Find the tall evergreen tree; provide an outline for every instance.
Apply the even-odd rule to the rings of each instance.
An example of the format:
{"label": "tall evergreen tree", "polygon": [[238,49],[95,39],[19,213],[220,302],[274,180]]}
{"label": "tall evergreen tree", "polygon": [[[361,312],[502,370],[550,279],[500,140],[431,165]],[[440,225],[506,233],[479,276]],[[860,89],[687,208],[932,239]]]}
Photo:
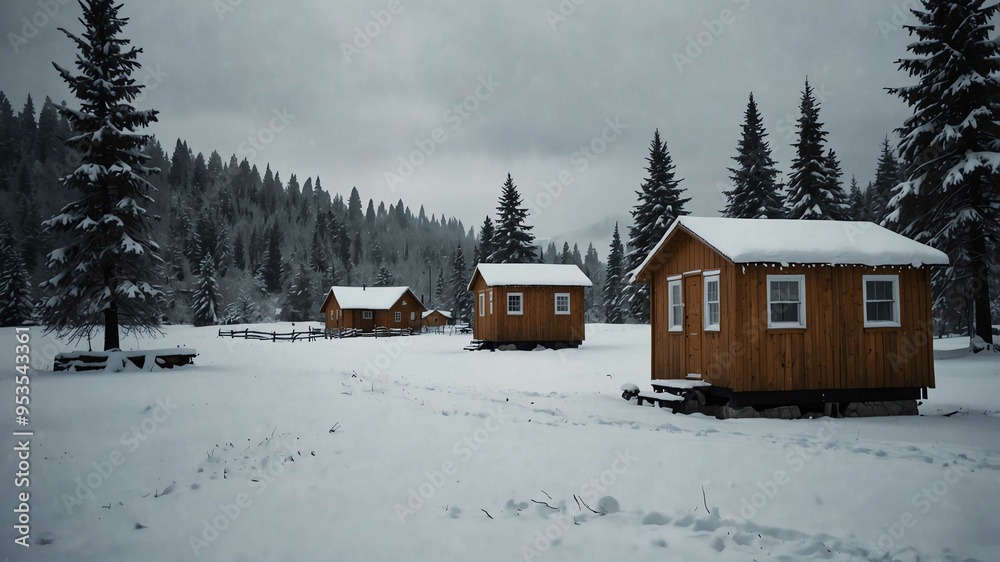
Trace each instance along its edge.
{"label": "tall evergreen tree", "polygon": [[437,308],[448,307],[447,297],[446,296],[448,292],[445,282],[445,280],[443,268],[439,268],[437,277],[435,282],[434,299],[434,303]]}
{"label": "tall evergreen tree", "polygon": [[[898,65],[918,81],[913,85],[889,89],[914,110],[899,131],[904,180],[896,187],[884,222],[910,237],[929,244],[947,253],[952,263],[934,273],[935,307],[939,313],[961,317],[984,341],[991,341],[990,270],[1000,235],[1000,180],[1000,83],[1000,45],[989,37],[994,28],[991,21],[1000,9],[998,3],[987,6],[985,0],[924,0],[922,9],[912,11],[920,24],[904,27],[919,39],[908,47],[914,56],[899,60]],[[963,302],[955,311],[956,297]]]}
{"label": "tall evergreen tree", "polygon": [[282,315],[285,320],[294,322],[310,320],[315,315],[316,299],[313,293],[313,283],[309,272],[304,264],[300,264],[286,295],[282,308]]}
{"label": "tall evergreen tree", "polygon": [[528,212],[526,208],[522,206],[522,199],[509,173],[501,193],[498,209],[498,218],[494,234],[492,238],[494,250],[487,261],[494,263],[533,263],[538,260],[533,245],[534,235],[530,232],[533,227],[525,224]]}
{"label": "tall evergreen tree", "polygon": [[211,254],[205,254],[199,266],[198,283],[192,295],[191,307],[194,326],[203,326],[220,324],[221,294],[216,277],[216,270],[215,261]]}
{"label": "tall evergreen tree", "polygon": [[82,155],[80,168],[60,180],[65,187],[80,192],[81,198],[64,206],[60,213],[44,223],[46,230],[66,244],[50,253],[47,262],[54,275],[43,284],[49,295],[41,314],[48,328],[75,337],[86,337],[103,320],[105,350],[120,348],[119,327],[127,332],[155,330],[159,326],[161,291],[154,285],[160,260],[157,245],[151,238],[151,220],[143,205],[153,202],[146,176],[160,170],[146,166],[149,157],[142,152],[151,137],[134,132],[156,120],[156,110],[137,111],[131,104],[143,87],[130,77],[140,66],[136,59],[141,49],[129,46],[130,41],[120,36],[126,21],[117,14],[121,6],[110,0],[84,0],[82,21],[86,28],[82,38],[63,30],[79,49],[76,65],[79,75],[54,65],[82,106],[79,111],[62,107],[59,112],[71,123],[76,135],[66,141],[68,147]]}
{"label": "tall evergreen tree", "polygon": [[607,323],[619,324],[624,322],[624,313],[622,305],[623,298],[624,278],[623,279],[625,260],[624,249],[620,238],[618,226],[616,222],[608,258],[606,275],[603,293],[603,300],[604,318]]}
{"label": "tall evergreen tree", "polygon": [[723,193],[729,199],[722,216],[734,218],[782,218],[784,214],[783,203],[779,192],[778,175],[776,164],[771,155],[771,151],[762,119],[752,93],[751,92],[742,127],[742,136],[737,146],[737,156],[733,157],[738,166],[730,169],[734,189]]}
{"label": "tall evergreen tree", "polygon": [[825,151],[825,146],[827,133],[819,119],[819,108],[808,80],[806,80],[800,104],[800,115],[797,122],[798,140],[793,145],[796,150],[796,155],[793,161],[786,204],[787,218],[800,219],[818,219],[835,220],[842,219],[846,213],[843,192],[837,193],[836,182],[831,177],[832,171],[828,168],[830,161]]}
{"label": "tall evergreen tree", "polygon": [[573,256],[569,246],[568,242],[564,242],[564,246],[560,255],[560,264],[573,264]]}
{"label": "tall evergreen tree", "polygon": [[886,216],[892,196],[892,191],[902,180],[900,166],[895,156],[887,134],[882,144],[880,155],[878,159],[876,174],[872,189],[868,191],[868,201],[871,208],[870,213],[874,220],[880,221]]}
{"label": "tall evergreen tree", "polygon": [[861,190],[855,177],[852,176],[848,198],[849,206],[849,216],[850,220],[859,221],[867,221],[871,219],[867,205],[867,201],[866,192]]}
{"label": "tall evergreen tree", "polygon": [[[655,246],[675,219],[680,216],[688,214],[685,206],[691,199],[682,197],[684,190],[680,186],[681,180],[676,178],[675,167],[665,142],[662,142],[657,128],[650,146],[650,153],[647,159],[647,176],[637,193],[638,201],[632,212],[633,224],[630,228],[629,252],[627,256],[628,268],[632,270],[638,267]],[[629,312],[638,322],[649,322],[649,286],[644,283],[629,283],[626,288]]]}
{"label": "tall evergreen tree", "polygon": [[360,195],[356,187],[353,187],[348,202],[348,221],[356,225],[360,224],[364,216],[363,213]]}
{"label": "tall evergreen tree", "polygon": [[451,275],[449,281],[451,294],[452,318],[458,319],[469,318],[471,314],[471,310],[472,298],[468,291],[469,274],[461,245],[459,245],[454,252],[451,262]]}
{"label": "tall evergreen tree", "polygon": [[495,250],[493,242],[494,234],[493,222],[489,216],[487,216],[480,231],[479,236],[480,243],[479,250],[480,260],[484,263],[488,263]]}
{"label": "tall evergreen tree", "polygon": [[0,326],[22,326],[30,320],[32,315],[32,304],[28,273],[23,259],[12,234],[10,225],[5,218],[0,220]]}

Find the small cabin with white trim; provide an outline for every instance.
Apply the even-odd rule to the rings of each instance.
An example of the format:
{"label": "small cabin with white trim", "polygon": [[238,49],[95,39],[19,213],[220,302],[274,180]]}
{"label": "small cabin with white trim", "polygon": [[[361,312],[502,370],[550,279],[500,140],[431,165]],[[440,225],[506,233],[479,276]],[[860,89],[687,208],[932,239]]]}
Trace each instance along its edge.
{"label": "small cabin with white trim", "polygon": [[352,329],[364,332],[374,332],[376,328],[421,330],[422,322],[422,315],[426,308],[408,287],[356,287],[334,286],[329,291],[321,307],[324,316],[326,329],[342,331]]}
{"label": "small cabin with white trim", "polygon": [[573,264],[488,264],[478,264],[468,287],[474,296],[474,338],[492,347],[511,344],[528,350],[539,344],[551,347],[578,347],[585,339],[584,289],[592,286],[592,282],[580,268]]}
{"label": "small cabin with white trim", "polygon": [[650,283],[652,336],[652,380],[697,379],[705,382],[704,397],[730,407],[794,404],[821,404],[826,411],[852,403],[914,401],[935,386],[933,362],[930,267],[949,264],[946,254],[869,222],[709,218],[684,216],[677,219],[639,267],[631,273],[635,281]]}

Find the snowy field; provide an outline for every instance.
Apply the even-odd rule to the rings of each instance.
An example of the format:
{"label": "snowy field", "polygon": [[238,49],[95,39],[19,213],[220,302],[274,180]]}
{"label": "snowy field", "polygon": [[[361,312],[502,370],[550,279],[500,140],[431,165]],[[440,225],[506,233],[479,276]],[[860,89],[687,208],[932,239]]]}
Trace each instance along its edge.
{"label": "snowy field", "polygon": [[[574,351],[465,352],[469,336],[428,335],[406,338],[277,343],[219,339],[214,328],[169,327],[164,339],[138,342],[144,347],[195,347],[201,354],[195,366],[172,371],[86,374],[36,373],[32,382],[31,548],[12,546],[14,452],[5,445],[0,483],[6,538],[1,552],[11,560],[706,560],[998,560],[1000,546],[1000,354],[984,354],[936,362],[938,387],[921,407],[921,417],[820,420],[718,420],[700,415],[686,416],[622,401],[618,387],[629,381],[649,389],[649,326],[588,325],[586,345]],[[50,364],[55,342],[33,331],[34,361]],[[8,427],[14,427],[12,376],[5,372],[2,389]],[[13,365],[13,330],[4,329],[0,365]]]}

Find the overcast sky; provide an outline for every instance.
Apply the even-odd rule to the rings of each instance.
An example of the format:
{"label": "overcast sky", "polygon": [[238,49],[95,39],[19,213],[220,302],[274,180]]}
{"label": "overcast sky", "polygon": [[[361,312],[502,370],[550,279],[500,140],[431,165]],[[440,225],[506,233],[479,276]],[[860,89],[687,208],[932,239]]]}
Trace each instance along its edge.
{"label": "overcast sky", "polygon": [[[304,178],[321,176],[325,189],[346,194],[356,185],[364,199],[394,201],[400,198],[416,213],[422,203],[429,213],[452,215],[477,228],[492,210],[508,171],[535,213],[532,219],[538,237],[594,243],[603,259],[614,221],[627,225],[655,127],[667,142],[695,214],[714,215],[725,205],[720,186],[726,183],[749,91],[757,97],[779,166],[787,173],[800,93],[806,75],[821,95],[821,114],[848,179],[854,173],[863,185],[873,178],[879,142],[909,114],[903,103],[884,92],[884,87],[911,83],[893,62],[905,54],[908,36],[897,27],[910,0],[839,0],[833,3],[792,0],[607,1],[596,0],[517,2],[376,0],[372,1],[286,0],[125,0],[126,36],[145,50],[139,79],[153,86],[139,106],[160,109],[160,121],[151,128],[169,152],[179,136],[195,150],[250,157],[253,164]],[[80,31],[78,5],[67,0],[49,0],[59,11],[49,18],[39,0],[3,0],[0,11],[5,41],[0,51],[0,87],[19,111],[27,93],[60,101],[70,96],[49,61],[71,66],[76,52],[57,27]],[[22,18],[44,23],[34,30]],[[400,159],[416,164],[411,171]]]}

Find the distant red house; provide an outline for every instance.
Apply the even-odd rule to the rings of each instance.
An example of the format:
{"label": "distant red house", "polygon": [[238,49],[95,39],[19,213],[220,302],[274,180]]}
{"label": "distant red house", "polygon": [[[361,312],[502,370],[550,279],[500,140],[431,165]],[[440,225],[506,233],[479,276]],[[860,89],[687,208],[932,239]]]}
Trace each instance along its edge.
{"label": "distant red house", "polygon": [[426,308],[408,287],[354,287],[334,286],[328,293],[321,307],[327,329],[355,329],[365,332],[373,332],[376,327],[394,329],[402,329],[409,328],[418,332],[422,325],[422,315]]}

